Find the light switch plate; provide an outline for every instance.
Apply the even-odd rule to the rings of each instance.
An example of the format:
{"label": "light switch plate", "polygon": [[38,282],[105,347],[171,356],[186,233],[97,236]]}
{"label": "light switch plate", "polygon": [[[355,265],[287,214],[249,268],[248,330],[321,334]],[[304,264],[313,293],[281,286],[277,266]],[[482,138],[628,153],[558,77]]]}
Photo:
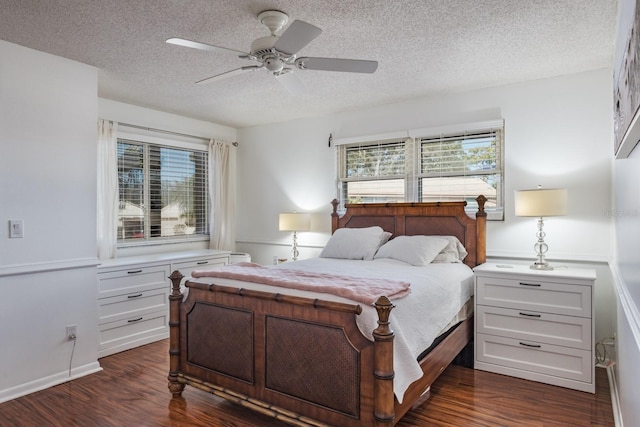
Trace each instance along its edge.
{"label": "light switch plate", "polygon": [[9,237],[12,238],[23,238],[24,236],[24,225],[23,220],[9,220]]}

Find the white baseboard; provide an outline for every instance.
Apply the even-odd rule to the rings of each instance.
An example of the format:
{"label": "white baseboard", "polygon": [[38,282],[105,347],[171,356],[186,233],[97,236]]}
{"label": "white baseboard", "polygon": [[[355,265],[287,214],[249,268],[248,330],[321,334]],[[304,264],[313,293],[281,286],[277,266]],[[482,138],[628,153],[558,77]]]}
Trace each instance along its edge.
{"label": "white baseboard", "polygon": [[[615,348],[619,359],[621,355],[619,351],[625,351],[626,366],[617,365],[616,369],[612,366],[607,369],[610,387],[613,412],[616,427],[623,427],[623,414],[629,419],[635,419],[640,412],[637,407],[630,405],[628,399],[622,399],[620,392],[636,392],[634,379],[638,379],[638,371],[635,367],[635,362],[627,362],[637,360],[637,355],[640,351],[640,310],[625,281],[617,264],[614,261],[610,264],[618,306],[618,326],[624,333],[625,345],[623,349]],[[616,378],[616,372],[620,373],[620,378]]]}
{"label": "white baseboard", "polygon": [[611,365],[606,368],[609,383],[614,421],[616,427],[623,427],[623,423],[621,415],[621,410],[617,384],[614,367],[615,366]]}
{"label": "white baseboard", "polygon": [[0,390],[0,403],[8,401],[39,391],[91,374],[102,371],[99,362],[96,361],[79,367],[72,368],[71,373],[67,370],[59,373],[42,378],[4,390]]}

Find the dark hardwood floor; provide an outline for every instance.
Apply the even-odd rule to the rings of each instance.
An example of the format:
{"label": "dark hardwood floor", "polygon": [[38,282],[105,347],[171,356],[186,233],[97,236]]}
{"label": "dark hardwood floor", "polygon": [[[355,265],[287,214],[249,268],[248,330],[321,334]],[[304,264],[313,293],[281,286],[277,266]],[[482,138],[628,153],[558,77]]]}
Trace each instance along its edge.
{"label": "dark hardwood floor", "polygon": [[[116,427],[161,426],[244,426],[283,427],[287,425],[191,387],[186,388],[181,399],[172,399],[167,387],[168,357],[168,341],[166,340],[100,359],[104,371],[0,404],[0,426],[24,427],[41,426],[112,426]],[[450,366],[433,386],[431,399],[408,413],[396,426],[417,426],[519,426],[614,426],[612,410],[606,372],[597,368],[597,391],[595,395],[455,366]]]}

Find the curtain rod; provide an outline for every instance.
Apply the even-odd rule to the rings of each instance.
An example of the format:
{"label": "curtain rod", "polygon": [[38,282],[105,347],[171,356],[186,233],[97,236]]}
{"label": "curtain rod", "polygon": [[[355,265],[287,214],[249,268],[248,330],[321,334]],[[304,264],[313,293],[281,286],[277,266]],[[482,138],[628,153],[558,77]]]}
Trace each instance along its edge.
{"label": "curtain rod", "polygon": [[[153,128],[137,125],[122,122],[118,122],[118,125],[122,125],[128,127],[144,130],[150,131],[185,137],[199,139],[204,141],[208,141],[213,138],[208,138],[182,133],[171,131]],[[238,146],[238,142],[235,141],[231,144],[236,147]]]}

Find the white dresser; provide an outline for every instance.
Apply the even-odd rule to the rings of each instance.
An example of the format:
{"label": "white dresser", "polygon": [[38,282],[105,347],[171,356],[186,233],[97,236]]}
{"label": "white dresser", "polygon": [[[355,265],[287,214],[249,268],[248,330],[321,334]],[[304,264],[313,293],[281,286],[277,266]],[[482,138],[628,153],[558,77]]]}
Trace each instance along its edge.
{"label": "white dresser", "polygon": [[98,357],[102,357],[162,339],[167,338],[169,332],[168,321],[169,317],[168,300],[171,284],[168,278],[172,271],[178,270],[187,277],[193,270],[228,263],[230,251],[200,250],[120,258],[105,261],[98,268],[98,332],[99,340]]}
{"label": "white dresser", "polygon": [[475,267],[475,368],[593,393],[595,389],[593,290],[596,275],[594,270],[565,268],[547,271],[531,270],[528,265],[487,264]]}

